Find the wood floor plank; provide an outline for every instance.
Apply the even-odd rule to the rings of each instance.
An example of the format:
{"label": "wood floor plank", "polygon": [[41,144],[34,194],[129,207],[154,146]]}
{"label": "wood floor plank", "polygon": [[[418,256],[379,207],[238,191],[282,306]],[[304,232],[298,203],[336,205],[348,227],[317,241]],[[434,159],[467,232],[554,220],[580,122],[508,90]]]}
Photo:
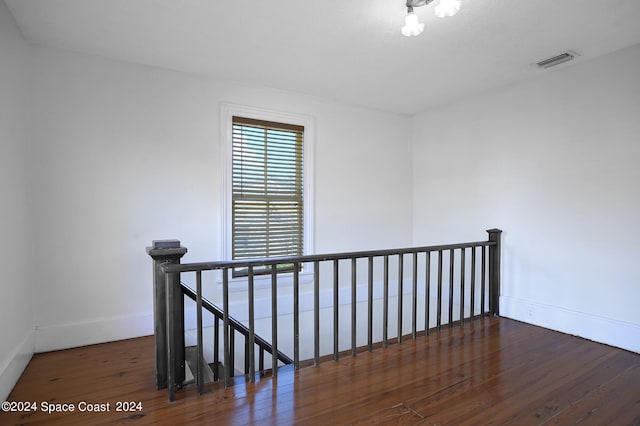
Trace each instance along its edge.
{"label": "wood floor plank", "polygon": [[581,371],[575,371],[565,370],[559,380],[549,383],[548,387],[530,395],[530,403],[519,407],[515,416],[511,418],[509,423],[515,425],[545,422],[559,414],[562,409],[570,406],[594,391],[611,377],[610,369],[623,370],[639,364],[636,355],[626,352],[617,352],[607,351],[602,357],[582,363],[579,367]]}
{"label": "wood floor plank", "polygon": [[[575,355],[565,344],[563,353],[555,353],[552,359],[544,359],[538,358],[535,363],[528,363],[529,367],[526,372],[521,370],[515,375],[513,370],[502,372],[489,380],[479,384],[473,397],[465,395],[447,399],[444,407],[440,406],[434,408],[437,413],[431,417],[437,419],[438,423],[446,423],[448,419],[454,423],[465,424],[508,424],[529,402],[530,398],[538,393],[547,391],[550,385],[558,380],[562,380],[562,374],[567,370]],[[562,371],[555,366],[563,365]],[[490,392],[482,391],[489,388]]]}
{"label": "wood floor plank", "polygon": [[557,415],[547,420],[544,424],[578,424],[594,425],[617,424],[640,425],[640,364],[636,363],[610,380],[603,383],[583,398],[571,404],[568,408]]}
{"label": "wood floor plank", "polygon": [[[516,425],[539,424],[640,424],[640,355],[503,318],[485,318],[413,340],[348,357],[295,371],[291,366],[282,367],[277,378],[266,375],[258,376],[255,384],[238,377],[234,387],[225,390],[219,383],[206,385],[206,394],[200,397],[194,386],[179,390],[173,403],[168,402],[166,390],[156,390],[154,385],[153,338],[148,337],[35,355],[9,398],[10,402],[33,401],[39,406],[36,412],[0,413],[0,425],[154,424],[286,425],[291,424],[511,424]],[[78,412],[78,404],[83,401],[110,405],[110,411],[101,413]],[[70,413],[43,413],[40,408],[55,403],[73,403],[77,411]],[[119,401],[141,402],[142,411],[117,412],[114,405]]]}
{"label": "wood floor plank", "polygon": [[[455,328],[450,336],[446,330],[437,339],[437,344],[426,345],[420,341],[402,343],[402,348],[412,354],[411,358],[405,358],[400,364],[412,365],[421,373],[417,375],[415,369],[407,369],[399,372],[389,363],[383,363],[372,369],[361,371],[361,382],[353,383],[352,387],[370,390],[366,399],[355,400],[354,396],[349,397],[349,403],[335,407],[334,400],[330,394],[326,398],[326,407],[334,405],[332,409],[333,416],[339,420],[345,420],[361,415],[369,415],[372,402],[386,406],[403,403],[410,406],[416,396],[444,394],[451,389],[460,385],[464,386],[469,379],[460,373],[460,366],[465,364],[469,360],[486,358],[492,353],[499,353],[500,333],[496,330],[482,339],[479,351],[468,351],[469,343],[473,341],[473,333],[463,333]],[[505,329],[500,332],[509,335],[511,344],[529,339],[528,333],[517,334],[514,330]],[[387,349],[392,359],[402,359],[393,351],[400,351],[401,346]],[[374,380],[374,385],[362,382],[367,379]],[[329,382],[333,387],[339,384]]]}

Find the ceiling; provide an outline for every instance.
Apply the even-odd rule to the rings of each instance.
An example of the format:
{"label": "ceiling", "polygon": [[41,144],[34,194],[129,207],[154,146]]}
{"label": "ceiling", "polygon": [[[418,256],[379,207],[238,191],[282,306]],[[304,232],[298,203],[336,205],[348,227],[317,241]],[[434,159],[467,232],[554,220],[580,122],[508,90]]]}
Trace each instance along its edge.
{"label": "ceiling", "polygon": [[412,114],[486,90],[554,71],[537,69],[533,63],[571,49],[581,55],[576,61],[555,68],[566,67],[640,42],[640,0],[462,0],[462,9],[456,16],[442,19],[433,16],[434,4],[414,9],[426,26],[421,36],[408,38],[399,34],[406,12],[403,0],[350,1],[346,0],[246,0],[5,0],[24,36],[33,43],[222,79],[304,93],[385,111]]}

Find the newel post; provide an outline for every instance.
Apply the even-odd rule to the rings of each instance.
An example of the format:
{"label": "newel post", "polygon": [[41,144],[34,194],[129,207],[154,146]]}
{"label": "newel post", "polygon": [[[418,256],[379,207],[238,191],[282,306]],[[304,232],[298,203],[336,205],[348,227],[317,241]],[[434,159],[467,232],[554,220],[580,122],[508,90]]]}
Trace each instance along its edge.
{"label": "newel post", "polygon": [[[168,361],[167,320],[168,316],[167,305],[166,278],[161,266],[168,264],[179,264],[181,259],[187,251],[187,248],[181,246],[179,240],[154,240],[151,247],[147,247],[146,250],[153,260],[153,294],[154,316],[155,358],[156,385],[157,389],[162,389],[167,387],[168,375]],[[177,315],[175,320],[184,321],[184,316]],[[181,337],[184,339],[184,332]],[[178,304],[182,307],[182,302]],[[184,344],[182,348],[184,351]]]}
{"label": "newel post", "polygon": [[491,229],[487,231],[489,235],[489,241],[497,243],[489,247],[489,307],[491,315],[499,315],[500,278],[500,273],[501,265],[500,267],[501,243],[501,235],[502,231],[499,229]]}

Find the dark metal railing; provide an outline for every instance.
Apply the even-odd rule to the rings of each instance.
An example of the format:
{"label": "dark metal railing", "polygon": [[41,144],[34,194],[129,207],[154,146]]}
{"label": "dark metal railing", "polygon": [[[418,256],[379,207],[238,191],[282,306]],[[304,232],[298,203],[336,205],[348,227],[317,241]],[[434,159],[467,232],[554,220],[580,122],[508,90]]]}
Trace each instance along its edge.
{"label": "dark metal railing", "polygon": [[[490,229],[488,241],[396,249],[259,259],[179,264],[180,257],[163,261],[155,271],[165,275],[166,316],[159,315],[161,321],[166,321],[166,328],[156,327],[156,332],[166,332],[166,340],[156,338],[156,381],[168,386],[170,399],[174,399],[174,388],[184,380],[184,317],[183,294],[196,301],[198,353],[198,374],[196,379],[201,393],[205,387],[201,371],[204,364],[202,331],[202,314],[203,308],[222,319],[224,335],[223,340],[224,386],[229,387],[232,359],[233,329],[245,335],[245,348],[261,347],[260,354],[272,353],[271,371],[274,376],[278,375],[279,362],[286,363],[291,360],[278,349],[278,275],[276,266],[281,264],[294,265],[292,273],[293,299],[293,362],[295,370],[300,367],[300,271],[303,264],[312,264],[313,330],[313,364],[318,365],[321,359],[320,338],[320,311],[321,263],[332,266],[333,274],[328,274],[327,288],[333,291],[333,360],[339,359],[339,307],[340,261],[351,260],[350,295],[350,312],[351,356],[357,356],[357,308],[358,260],[367,262],[366,298],[367,328],[367,350],[372,351],[374,344],[374,263],[376,259],[382,259],[382,345],[386,346],[393,340],[389,337],[390,283],[390,259],[396,258],[397,277],[396,281],[397,313],[396,342],[401,343],[403,339],[403,314],[405,310],[405,280],[412,281],[406,292],[411,296],[411,338],[415,339],[418,332],[424,330],[425,336],[430,333],[430,316],[432,311],[431,286],[437,287],[435,329],[439,331],[443,324],[453,325],[481,315],[499,315],[500,261],[500,229]],[[254,268],[271,266],[270,283],[271,307],[271,343],[267,342],[255,334],[255,282]],[[247,269],[247,293],[248,325],[244,326],[229,315],[229,273],[236,268]],[[218,308],[202,296],[202,272],[222,270],[222,309]],[[245,349],[245,371],[250,381],[254,381],[256,372],[255,350]],[[180,284],[181,274],[196,273],[196,291]],[[424,288],[424,324],[417,324],[419,291]],[[444,258],[448,258],[448,286],[444,282]],[[165,342],[165,359],[158,364],[158,357]],[[454,301],[460,306],[458,316],[454,319]],[[443,305],[447,298],[447,317],[443,320]],[[465,293],[469,294],[469,309],[465,309]],[[456,259],[459,266],[456,290]],[[411,266],[405,273],[405,262]],[[166,375],[158,370],[166,367]],[[157,274],[156,285],[162,280]],[[479,309],[475,307],[480,296]],[[466,261],[470,252],[470,263]]]}
{"label": "dark metal railing", "polygon": [[[219,321],[223,321],[224,317],[224,311],[203,297],[201,297],[201,308],[210,313],[214,316],[214,364],[217,365],[219,361],[218,356],[219,350],[218,346],[219,336]],[[231,342],[230,347],[230,352],[234,353],[235,349],[233,333],[237,333],[243,336],[248,343],[250,331],[246,326],[229,315],[229,334]],[[261,360],[259,369],[263,370],[264,358],[265,353],[272,354],[272,345],[259,336],[255,335],[254,340],[254,345],[258,348]],[[181,282],[182,291],[185,296],[198,303],[198,293],[185,284]],[[277,353],[277,359],[284,364],[292,364],[293,360],[279,350]],[[245,343],[245,364],[244,373],[249,374],[249,357],[248,353],[250,349],[249,345]],[[234,367],[233,362],[233,358],[231,358],[229,367],[230,375],[233,376]],[[218,379],[218,373],[216,368],[213,372],[215,381]],[[198,324],[198,328],[202,328],[202,324]]]}

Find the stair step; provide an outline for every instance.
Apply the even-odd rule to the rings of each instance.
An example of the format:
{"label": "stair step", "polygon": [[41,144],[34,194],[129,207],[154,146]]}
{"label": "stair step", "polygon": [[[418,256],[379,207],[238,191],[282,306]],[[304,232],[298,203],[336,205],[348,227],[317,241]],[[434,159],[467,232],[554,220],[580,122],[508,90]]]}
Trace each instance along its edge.
{"label": "stair step", "polygon": [[[187,382],[194,381],[197,374],[198,362],[198,353],[197,346],[189,346],[185,348],[185,357],[186,365],[189,367],[185,369],[185,381]],[[214,382],[213,364],[204,364],[204,383]]]}

